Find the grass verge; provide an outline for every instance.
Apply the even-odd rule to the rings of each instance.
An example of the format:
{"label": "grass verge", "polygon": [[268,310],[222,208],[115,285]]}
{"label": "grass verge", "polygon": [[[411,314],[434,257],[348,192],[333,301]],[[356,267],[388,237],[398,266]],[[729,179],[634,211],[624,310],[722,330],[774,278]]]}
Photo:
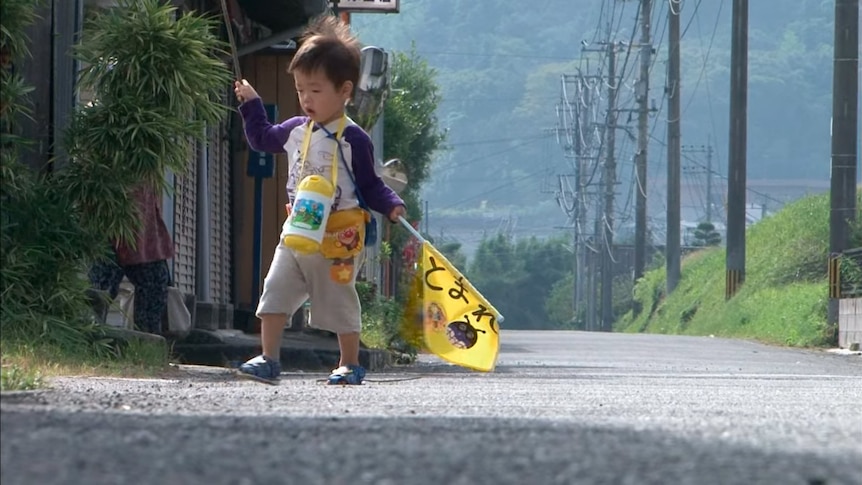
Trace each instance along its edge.
{"label": "grass verge", "polygon": [[725,302],[725,250],[721,248],[704,249],[688,256],[682,261],[682,278],[676,290],[668,297],[664,268],[648,272],[635,288],[633,297],[642,304],[643,312],[636,317],[630,312],[618,321],[616,326],[618,331],[717,336],[753,339],[774,344],[805,347],[828,345],[832,340],[835,329],[827,325],[827,263],[829,232],[829,194],[805,198],[788,205],[781,211],[754,225],[747,231],[746,281],[735,297]]}
{"label": "grass verge", "polygon": [[47,387],[51,377],[61,376],[106,376],[129,377],[156,377],[167,373],[170,353],[165,344],[133,339],[117,345],[102,355],[83,349],[74,350],[64,349],[50,345],[43,345],[6,340],[0,341],[0,360],[2,360],[2,377],[0,390],[4,391],[37,389]]}

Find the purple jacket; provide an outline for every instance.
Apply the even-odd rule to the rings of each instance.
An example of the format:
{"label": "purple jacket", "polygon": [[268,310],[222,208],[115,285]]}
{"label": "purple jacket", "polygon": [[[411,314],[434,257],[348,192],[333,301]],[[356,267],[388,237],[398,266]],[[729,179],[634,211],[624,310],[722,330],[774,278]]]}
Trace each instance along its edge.
{"label": "purple jacket", "polygon": [[[343,139],[348,146],[344,156],[349,160],[358,191],[370,209],[388,216],[395,207],[404,204],[403,200],[376,174],[372,141],[362,128],[354,124],[350,124],[344,130]],[[273,124],[268,121],[262,100],[259,98],[242,104],[239,109],[243,119],[245,134],[251,149],[271,153],[281,153],[288,152],[287,146],[292,132],[299,127],[303,133],[309,118],[304,116],[293,117],[278,124]],[[294,161],[292,154],[288,153],[291,173],[288,178],[288,195],[291,196],[296,177],[293,169]],[[292,145],[296,148],[296,133]],[[343,170],[344,164],[338,166]]]}

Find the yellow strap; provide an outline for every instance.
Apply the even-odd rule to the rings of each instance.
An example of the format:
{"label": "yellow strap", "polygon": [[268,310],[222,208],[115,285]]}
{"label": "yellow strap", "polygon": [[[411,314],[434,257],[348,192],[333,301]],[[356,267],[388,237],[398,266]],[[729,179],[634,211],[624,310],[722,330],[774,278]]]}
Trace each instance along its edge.
{"label": "yellow strap", "polygon": [[[335,136],[335,149],[332,160],[332,183],[334,187],[337,186],[338,161],[339,153],[339,147],[338,143],[342,136],[346,124],[347,116],[343,115],[339,123]],[[297,185],[299,182],[299,178],[303,175],[311,140],[314,122],[309,118],[301,149],[301,155],[302,159],[300,169],[297,178]]]}

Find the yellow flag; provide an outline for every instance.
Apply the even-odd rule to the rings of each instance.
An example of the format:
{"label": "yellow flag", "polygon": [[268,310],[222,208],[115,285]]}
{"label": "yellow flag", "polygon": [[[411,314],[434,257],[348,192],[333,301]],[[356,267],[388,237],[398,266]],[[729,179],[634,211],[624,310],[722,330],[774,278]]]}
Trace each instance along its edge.
{"label": "yellow flag", "polygon": [[499,351],[499,324],[502,318],[498,311],[480,294],[448,260],[427,241],[423,241],[421,264],[416,276],[416,289],[422,306],[419,312],[422,317],[421,327],[423,342],[428,351],[451,363],[475,370],[488,372],[494,369]]}

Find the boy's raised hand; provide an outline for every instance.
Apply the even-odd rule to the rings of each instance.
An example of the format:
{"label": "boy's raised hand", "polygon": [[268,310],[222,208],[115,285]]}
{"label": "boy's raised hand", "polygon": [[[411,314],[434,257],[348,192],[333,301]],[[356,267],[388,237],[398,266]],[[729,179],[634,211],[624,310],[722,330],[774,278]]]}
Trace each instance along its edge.
{"label": "boy's raised hand", "polygon": [[402,205],[398,205],[392,209],[389,215],[389,220],[394,223],[398,222],[398,218],[406,216],[406,207]]}
{"label": "boy's raised hand", "polygon": [[260,98],[258,94],[250,84],[244,79],[241,81],[235,81],[235,86],[234,91],[238,101],[242,103],[255,99]]}

